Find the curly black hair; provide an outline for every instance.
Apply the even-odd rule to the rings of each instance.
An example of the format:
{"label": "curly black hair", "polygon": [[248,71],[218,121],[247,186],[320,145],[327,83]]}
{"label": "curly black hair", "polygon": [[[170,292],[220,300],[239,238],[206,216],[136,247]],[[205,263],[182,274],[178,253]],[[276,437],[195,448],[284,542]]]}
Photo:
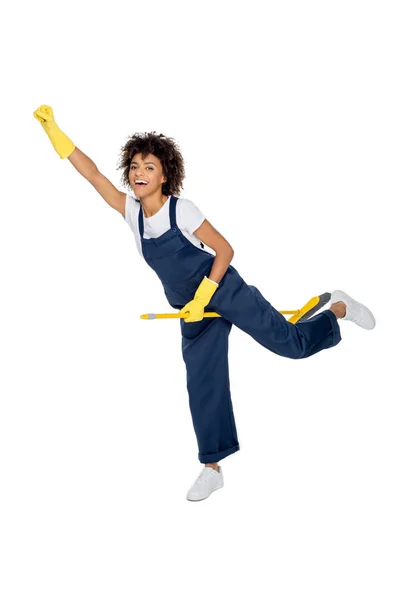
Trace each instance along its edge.
{"label": "curly black hair", "polygon": [[172,195],[179,195],[185,175],[184,160],[177,144],[174,139],[155,132],[149,133],[136,133],[130,137],[121,150],[118,165],[118,169],[123,169],[123,173],[121,179],[122,184],[130,189],[129,175],[131,160],[136,153],[141,153],[144,160],[150,152],[159,159],[161,163],[164,175],[166,176],[167,181],[162,184],[162,193],[167,196]]}

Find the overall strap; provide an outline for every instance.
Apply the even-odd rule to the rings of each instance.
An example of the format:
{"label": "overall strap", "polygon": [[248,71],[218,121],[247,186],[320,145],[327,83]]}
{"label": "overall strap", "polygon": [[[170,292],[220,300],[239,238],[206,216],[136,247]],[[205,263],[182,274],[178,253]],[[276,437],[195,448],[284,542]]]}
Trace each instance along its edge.
{"label": "overall strap", "polygon": [[170,220],[170,224],[171,228],[177,227],[176,216],[176,206],[178,198],[172,195],[171,194],[169,212]]}
{"label": "overall strap", "polygon": [[139,229],[140,237],[143,238],[144,227],[143,222],[143,213],[141,203],[140,204],[138,220]]}

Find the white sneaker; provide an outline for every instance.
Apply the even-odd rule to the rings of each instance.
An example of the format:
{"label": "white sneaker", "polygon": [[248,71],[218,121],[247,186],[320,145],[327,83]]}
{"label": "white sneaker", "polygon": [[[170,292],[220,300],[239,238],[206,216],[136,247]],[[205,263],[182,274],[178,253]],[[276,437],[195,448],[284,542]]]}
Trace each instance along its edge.
{"label": "white sneaker", "polygon": [[376,323],[374,316],[368,308],[355,300],[340,290],[335,290],[331,296],[331,305],[336,302],[342,301],[346,306],[346,314],[343,318],[343,320],[348,320],[355,323],[362,328],[370,330],[374,328]]}
{"label": "white sneaker", "polygon": [[224,486],[222,469],[219,465],[219,473],[213,467],[204,467],[199,476],[187,493],[187,500],[193,501],[197,501],[205,499],[214,491]]}

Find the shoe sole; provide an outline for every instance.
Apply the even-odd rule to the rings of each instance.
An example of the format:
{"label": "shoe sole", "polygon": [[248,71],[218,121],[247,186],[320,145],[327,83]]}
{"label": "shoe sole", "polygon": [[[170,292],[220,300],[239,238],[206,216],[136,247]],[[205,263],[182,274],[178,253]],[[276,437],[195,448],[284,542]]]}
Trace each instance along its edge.
{"label": "shoe sole", "polygon": [[211,493],[203,498],[195,499],[191,499],[187,497],[185,498],[189,501],[194,502],[198,502],[206,499],[210,497],[213,492],[225,486],[221,485],[222,486],[219,486],[210,492]]}

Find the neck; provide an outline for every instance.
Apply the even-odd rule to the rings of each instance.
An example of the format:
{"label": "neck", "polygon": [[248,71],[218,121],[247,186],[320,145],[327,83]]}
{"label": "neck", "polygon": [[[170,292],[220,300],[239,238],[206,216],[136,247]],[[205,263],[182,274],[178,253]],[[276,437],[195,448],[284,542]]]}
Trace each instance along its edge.
{"label": "neck", "polygon": [[160,193],[156,193],[152,195],[144,198],[139,198],[144,214],[146,218],[150,217],[157,213],[162,207],[165,203],[169,197]]}

